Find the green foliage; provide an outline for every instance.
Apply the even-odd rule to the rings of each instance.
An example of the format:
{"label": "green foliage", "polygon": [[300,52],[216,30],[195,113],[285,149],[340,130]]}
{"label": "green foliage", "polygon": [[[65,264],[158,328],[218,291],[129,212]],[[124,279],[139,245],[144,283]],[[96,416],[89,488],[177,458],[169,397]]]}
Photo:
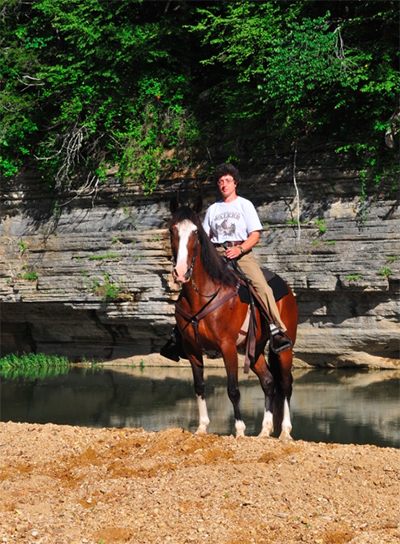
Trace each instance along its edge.
{"label": "green foliage", "polygon": [[[349,5],[339,2],[239,2],[212,4],[200,10],[202,18],[190,31],[199,33],[210,52],[202,63],[213,66],[221,72],[220,83],[215,84],[209,99],[213,114],[224,120],[226,149],[250,148],[253,156],[284,144],[302,141],[304,145],[324,145],[345,152],[354,154],[360,168],[365,170],[368,188],[379,191],[379,185],[398,178],[398,140],[400,112],[397,98],[400,85],[398,62],[399,15],[396,2],[354,2]],[[395,142],[391,149],[385,145],[385,134],[390,128]],[[247,147],[244,141],[251,138]]]}
{"label": "green foliage", "polygon": [[26,251],[27,247],[25,243],[24,244],[23,240],[19,240],[18,243],[19,246],[21,251],[23,252]]}
{"label": "green foliage", "polygon": [[362,277],[362,274],[354,274],[352,275],[347,275],[347,279],[350,281],[348,282],[357,281]]}
{"label": "green foliage", "polygon": [[382,268],[384,269],[379,270],[378,274],[382,275],[383,276],[389,277],[392,273],[391,269],[387,267]]}
{"label": "green foliage", "polygon": [[24,275],[20,274],[19,275],[22,279],[30,281],[34,281],[38,279],[39,278],[38,274],[34,271],[33,271],[25,274]]}
{"label": "green foliage", "polygon": [[171,50],[179,46],[181,30],[176,33],[175,41],[166,39],[170,31],[169,16],[161,17],[166,7],[155,3],[150,10],[139,0],[102,1],[98,0],[38,0],[32,3],[0,0],[5,31],[6,54],[3,60],[2,75],[4,82],[1,106],[7,111],[2,131],[3,175],[13,175],[26,157],[34,155],[45,176],[57,187],[72,183],[75,175],[91,171],[100,177],[108,165],[119,164],[121,178],[140,180],[149,193],[154,188],[160,171],[185,162],[197,132],[196,124],[188,111],[190,100],[188,76]]}
{"label": "green foliage", "polygon": [[316,219],[315,222],[315,223],[319,228],[319,230],[322,234],[326,232],[327,230],[327,228],[325,224],[325,219],[321,219],[321,220]]}
{"label": "green foliage", "polygon": [[42,353],[37,354],[33,353],[28,354],[24,353],[20,356],[17,352],[17,354],[10,354],[0,358],[0,375],[5,378],[13,380],[18,378],[31,379],[42,378],[50,376],[55,376],[68,373],[70,365],[69,360],[65,357],[46,355]]}
{"label": "green foliage", "polygon": [[110,302],[118,299],[122,291],[122,287],[118,286],[110,281],[110,274],[106,273],[102,275],[105,281],[101,282],[96,279],[92,279],[90,286],[90,290],[94,292],[96,295],[100,296],[102,301],[106,302]]}
{"label": "green foliage", "polygon": [[99,255],[91,255],[88,257],[90,261],[91,260],[99,260],[112,259],[116,259],[120,257],[121,256],[117,254],[113,254],[109,253],[111,254]]}
{"label": "green foliage", "polygon": [[300,144],[309,148],[316,145],[353,155],[364,175],[362,182],[363,199],[371,192],[387,194],[395,188],[398,176],[398,144],[400,128],[398,56],[399,18],[397,2],[361,1],[356,2],[310,1],[175,2],[131,0],[39,0],[32,1],[0,0],[3,52],[0,70],[2,125],[0,131],[0,165],[3,176],[15,176],[25,165],[35,166],[55,190],[87,180],[105,180],[108,168],[114,166],[123,182],[141,182],[145,193],[152,192],[161,176],[189,167],[193,161],[206,163],[214,160],[214,150],[235,162],[260,157],[271,149]]}

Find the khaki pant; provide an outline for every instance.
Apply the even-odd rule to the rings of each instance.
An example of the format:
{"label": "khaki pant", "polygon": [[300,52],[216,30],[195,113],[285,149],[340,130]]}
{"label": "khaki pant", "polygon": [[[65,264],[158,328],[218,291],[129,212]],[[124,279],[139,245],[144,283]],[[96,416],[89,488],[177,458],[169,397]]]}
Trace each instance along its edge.
{"label": "khaki pant", "polygon": [[[237,260],[240,267],[244,273],[251,281],[257,293],[265,305],[270,316],[274,322],[274,324],[284,332],[288,330],[281,319],[279,311],[271,288],[268,284],[259,265],[256,260],[252,251],[250,251],[240,256]],[[226,250],[222,247],[216,247],[217,251],[223,256]]]}

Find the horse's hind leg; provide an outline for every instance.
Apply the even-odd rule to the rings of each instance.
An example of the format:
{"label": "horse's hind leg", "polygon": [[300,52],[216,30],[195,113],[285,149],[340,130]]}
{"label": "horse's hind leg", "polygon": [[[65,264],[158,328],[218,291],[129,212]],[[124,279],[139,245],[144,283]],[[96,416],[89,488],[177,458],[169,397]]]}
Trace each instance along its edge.
{"label": "horse's hind leg", "polygon": [[280,433],[279,438],[283,440],[291,439],[291,432],[292,428],[290,412],[290,401],[292,393],[292,387],[293,379],[291,371],[292,363],[292,350],[288,350],[275,355],[270,349],[269,354],[269,362],[276,386],[276,390],[274,404],[274,418],[277,429]]}
{"label": "horse's hind leg", "polygon": [[210,422],[208,414],[205,396],[205,392],[204,369],[202,361],[192,360],[192,356],[189,357],[191,364],[194,382],[194,387],[198,405],[199,415],[199,424],[197,429],[196,434],[207,434],[207,428]]}
{"label": "horse's hind leg", "polygon": [[262,352],[257,359],[255,365],[251,368],[258,377],[265,396],[265,401],[264,414],[261,431],[258,437],[270,437],[274,429],[273,416],[274,388],[274,380],[266,365],[264,354]]}

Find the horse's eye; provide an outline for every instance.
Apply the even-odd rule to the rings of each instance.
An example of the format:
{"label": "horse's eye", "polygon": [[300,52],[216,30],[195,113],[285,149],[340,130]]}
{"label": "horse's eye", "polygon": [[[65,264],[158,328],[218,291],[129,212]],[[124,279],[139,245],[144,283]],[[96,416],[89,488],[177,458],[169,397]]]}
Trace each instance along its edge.
{"label": "horse's eye", "polygon": [[196,235],[197,237],[198,233],[198,231],[196,228],[196,230],[192,232],[192,235]]}
{"label": "horse's eye", "polygon": [[173,233],[173,227],[170,227],[169,230],[171,236]]}

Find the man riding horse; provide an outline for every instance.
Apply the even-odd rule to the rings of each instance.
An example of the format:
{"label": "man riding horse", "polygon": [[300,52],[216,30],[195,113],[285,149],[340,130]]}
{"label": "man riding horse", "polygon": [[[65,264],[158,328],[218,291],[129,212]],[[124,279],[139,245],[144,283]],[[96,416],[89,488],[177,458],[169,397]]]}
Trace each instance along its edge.
{"label": "man riding horse", "polygon": [[[286,327],[282,320],[271,288],[268,284],[261,269],[254,256],[252,249],[259,241],[262,226],[254,206],[249,200],[237,195],[237,189],[240,183],[240,173],[232,164],[222,163],[215,169],[214,177],[221,195],[221,198],[207,209],[203,224],[204,229],[219,253],[224,256],[227,261],[236,261],[241,271],[249,278],[261,301],[265,307],[266,313],[270,318],[271,344],[272,349],[277,352],[284,351],[292,347],[292,343],[285,333]],[[178,331],[175,329],[172,338],[161,350],[162,355],[173,360],[178,361],[180,357],[184,356]]]}

